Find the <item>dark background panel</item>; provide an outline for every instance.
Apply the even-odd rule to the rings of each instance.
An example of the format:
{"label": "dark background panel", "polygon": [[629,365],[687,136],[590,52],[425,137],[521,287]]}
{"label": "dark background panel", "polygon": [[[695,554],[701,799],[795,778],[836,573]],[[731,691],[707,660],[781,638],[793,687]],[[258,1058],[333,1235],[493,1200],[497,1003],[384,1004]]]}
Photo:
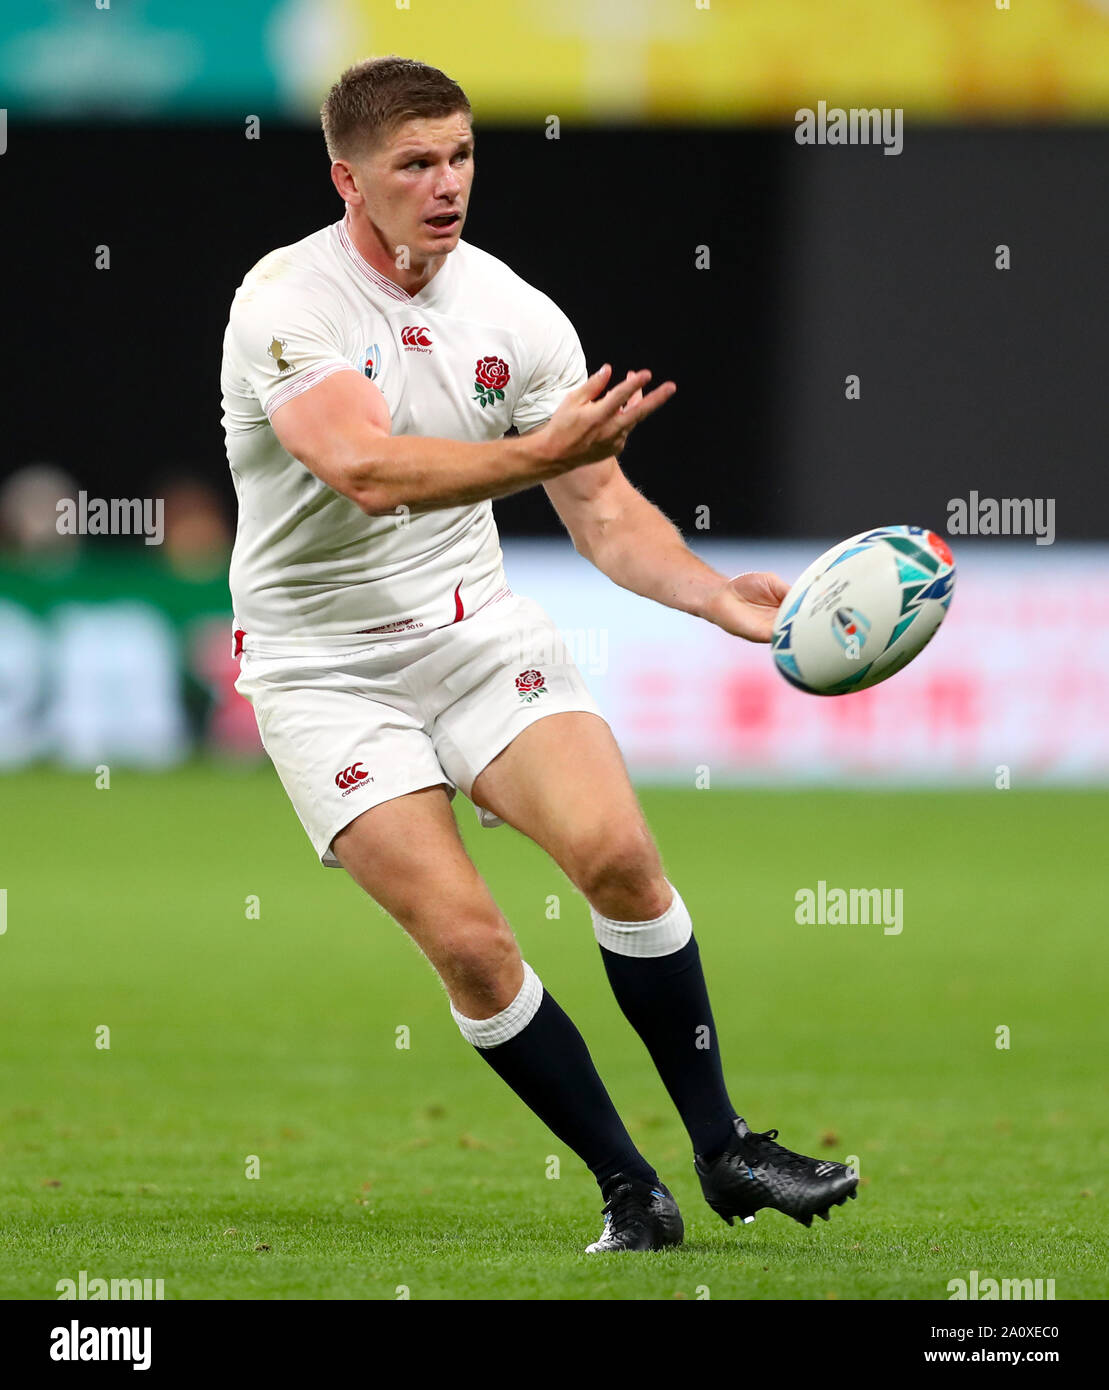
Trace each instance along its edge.
{"label": "dark background panel", "polygon": [[[650,368],[679,382],[679,396],[634,438],[624,460],[630,476],[687,531],[700,504],[709,506],[713,535],[839,535],[879,521],[944,522],[947,500],[975,488],[985,496],[1056,496],[1059,537],[1103,536],[1109,511],[1104,374],[1109,337],[1104,249],[1109,133],[1105,130],[908,130],[903,154],[893,159],[872,148],[799,147],[784,130],[581,129],[565,126],[558,142],[530,130],[480,130],[477,183],[466,235],[551,295],[575,321],[591,364]],[[230,298],[248,267],[271,248],[297,239],[341,214],[316,132],[266,123],[260,141],[245,141],[240,127],[13,126],[0,172],[5,207],[6,315],[0,365],[5,383],[0,475],[33,460],[61,463],[95,496],[145,494],[180,469],[212,479],[232,508],[219,424],[219,351]],[[497,504],[503,531],[542,533],[558,525],[539,490]],[[994,269],[993,247],[1012,246],[1013,270]],[[862,400],[844,399],[846,373],[862,376]],[[110,246],[111,270],[94,269],[95,246]],[[709,247],[711,269],[694,268],[699,245]]]}
{"label": "dark background panel", "polygon": [[[969,496],[1054,498],[1061,536],[1105,536],[1109,489],[1104,462],[1108,419],[1105,374],[1109,343],[1109,279],[1105,266],[1109,142],[1103,130],[969,131],[938,129],[908,136],[901,157],[860,158],[868,152],[799,150],[785,177],[779,268],[783,271],[784,320],[793,330],[776,340],[774,459],[784,482],[778,526],[809,534],[847,534],[863,523],[902,520],[944,521],[947,499]],[[861,400],[846,400],[843,380],[850,371],[861,376]],[[1010,247],[1011,270],[995,268],[995,247]]]}

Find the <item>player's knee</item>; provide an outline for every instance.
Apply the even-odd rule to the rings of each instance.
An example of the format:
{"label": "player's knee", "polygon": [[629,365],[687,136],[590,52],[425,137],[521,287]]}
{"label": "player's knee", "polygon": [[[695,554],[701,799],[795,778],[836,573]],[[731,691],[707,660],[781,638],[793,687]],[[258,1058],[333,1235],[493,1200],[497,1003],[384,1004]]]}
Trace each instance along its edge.
{"label": "player's knee", "polygon": [[488,1016],[508,1006],[518,989],[522,967],[518,945],[506,922],[475,921],[457,926],[437,943],[435,965],[456,1005],[463,999],[472,1010],[476,1004],[481,1006],[482,1013],[471,1012],[468,1016]]}
{"label": "player's knee", "polygon": [[641,921],[650,920],[666,911],[672,895],[663,875],[657,849],[646,826],[642,824],[617,830],[610,828],[601,835],[588,839],[577,847],[572,877],[593,908],[604,916],[621,921]]}

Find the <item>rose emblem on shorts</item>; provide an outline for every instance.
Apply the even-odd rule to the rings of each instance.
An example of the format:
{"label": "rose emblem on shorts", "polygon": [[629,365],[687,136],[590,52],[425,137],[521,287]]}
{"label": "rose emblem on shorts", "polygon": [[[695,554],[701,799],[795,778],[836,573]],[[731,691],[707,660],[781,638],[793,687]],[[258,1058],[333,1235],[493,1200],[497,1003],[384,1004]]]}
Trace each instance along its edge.
{"label": "rose emblem on shorts", "polygon": [[529,669],[520,673],[515,679],[516,689],[521,698],[528,704],[540,695],[546,692],[545,678],[541,672],[535,669]]}
{"label": "rose emblem on shorts", "polygon": [[475,368],[474,399],[484,408],[504,400],[504,388],[510,380],[510,370],[504,360],[494,355],[489,355],[478,360]]}

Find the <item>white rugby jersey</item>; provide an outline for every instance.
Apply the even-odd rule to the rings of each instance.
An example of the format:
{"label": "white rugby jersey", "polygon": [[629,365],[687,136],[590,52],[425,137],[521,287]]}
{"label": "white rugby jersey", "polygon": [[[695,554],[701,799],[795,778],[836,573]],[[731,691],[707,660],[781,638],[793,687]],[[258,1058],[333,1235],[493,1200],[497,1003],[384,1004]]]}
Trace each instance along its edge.
{"label": "white rugby jersey", "polygon": [[260,260],[236,292],[225,337],[221,380],[227,452],[240,507],[230,574],[238,647],[273,646],[282,638],[339,637],[374,629],[405,630],[439,627],[467,616],[506,588],[491,502],[401,516],[371,517],[319,479],[282,447],[268,419],[279,406],[340,370],[362,371],[381,390],[391,413],[393,434],[480,442],[499,439],[512,424],[522,432],[548,420],[565,394],[587,376],[582,348],[571,322],[552,301],[491,255],[461,240],[423,291],[412,296],[374,269],[356,250],[342,220]]}

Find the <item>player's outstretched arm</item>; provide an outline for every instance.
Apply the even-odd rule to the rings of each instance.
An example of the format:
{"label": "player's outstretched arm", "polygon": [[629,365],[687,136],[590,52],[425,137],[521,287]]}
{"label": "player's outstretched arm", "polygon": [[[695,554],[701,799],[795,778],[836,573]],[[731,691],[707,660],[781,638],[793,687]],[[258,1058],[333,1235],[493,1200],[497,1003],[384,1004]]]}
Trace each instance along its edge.
{"label": "player's outstretched arm", "polygon": [[[614,457],[546,482],[545,488],[579,553],[620,586],[672,608],[706,619],[732,634],[756,642],[769,642],[777,610],[789,587],[774,574],[746,574],[730,579],[708,566],[688,548],[677,527],[626,478]],[[634,394],[625,409],[633,410],[639,402]]]}
{"label": "player's outstretched arm", "polygon": [[416,512],[464,505],[517,492],[587,464],[619,454],[631,430],[673,395],[674,383],[664,383],[646,396],[637,395],[651,376],[646,370],[634,373],[606,392],[612,369],[607,364],[567,395],[547,425],[526,435],[482,443],[392,435],[388,408],[378,387],[356,372],[339,372],[277,408],[270,422],[285,449],[336,491],[348,497],[369,515],[390,515],[403,505]]}

